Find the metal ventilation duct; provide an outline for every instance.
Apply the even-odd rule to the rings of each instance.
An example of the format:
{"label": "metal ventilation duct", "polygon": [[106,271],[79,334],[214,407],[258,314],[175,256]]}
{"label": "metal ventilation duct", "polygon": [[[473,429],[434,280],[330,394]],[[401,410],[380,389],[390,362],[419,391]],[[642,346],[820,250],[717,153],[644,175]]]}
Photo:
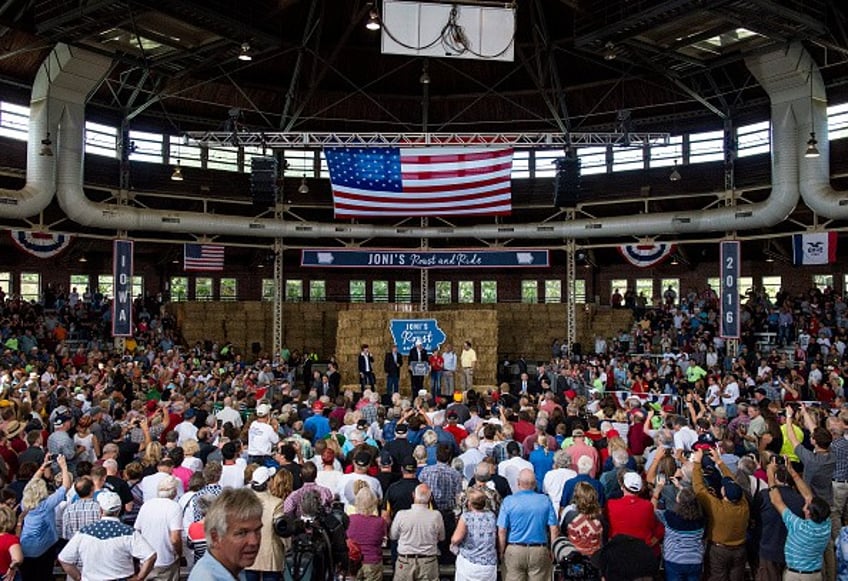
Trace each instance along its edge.
{"label": "metal ventilation duct", "polygon": [[[797,204],[799,197],[797,152],[802,145],[797,129],[796,108],[807,102],[802,96],[807,79],[783,49],[748,60],[747,65],[772,98],[772,191],[767,200],[759,203],[712,209],[642,215],[635,219],[632,215],[537,224],[511,225],[510,239],[604,238],[732,231],[771,227],[787,218]],[[216,235],[224,234],[249,237],[316,238],[324,237],[362,239],[375,237],[398,238],[468,238],[503,239],[502,226],[490,225],[451,228],[435,227],[430,228],[293,222],[224,215],[144,209],[93,202],[85,196],[82,183],[84,114],[81,107],[67,107],[61,121],[58,155],[57,198],[69,218],[84,226],[114,230],[143,231]]]}

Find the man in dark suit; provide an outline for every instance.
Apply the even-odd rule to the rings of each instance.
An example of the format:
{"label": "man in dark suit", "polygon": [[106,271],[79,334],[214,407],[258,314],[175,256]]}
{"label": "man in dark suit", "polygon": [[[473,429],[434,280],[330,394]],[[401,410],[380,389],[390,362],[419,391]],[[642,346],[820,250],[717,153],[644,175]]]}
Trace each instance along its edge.
{"label": "man in dark suit", "polygon": [[386,393],[390,395],[397,392],[399,387],[399,378],[400,370],[403,364],[403,356],[398,352],[397,345],[393,345],[391,351],[385,354],[384,363],[384,368],[387,378],[387,386]]}
{"label": "man in dark suit", "polygon": [[536,381],[529,378],[529,376],[526,372],[521,374],[519,379],[513,383],[513,386],[511,392],[516,395],[535,395],[538,391],[538,385]]}
{"label": "man in dark suit", "polygon": [[341,384],[341,377],[336,364],[332,362],[328,364],[326,373],[330,387],[330,393],[328,394],[333,400],[337,395],[338,397]]}
{"label": "man in dark suit", "polygon": [[360,388],[364,391],[366,384],[373,390],[375,386],[375,375],[373,369],[373,357],[370,353],[369,347],[367,344],[363,344],[361,348],[361,352],[358,358],[358,367],[360,382]]}
{"label": "man in dark suit", "polygon": [[[428,361],[428,355],[426,351],[423,347],[422,343],[419,339],[410,351],[408,357],[410,373],[412,373],[413,365],[420,362],[427,363]],[[418,391],[423,388],[424,380],[424,375],[412,375],[411,379],[412,385],[412,393],[413,397],[417,396]]]}

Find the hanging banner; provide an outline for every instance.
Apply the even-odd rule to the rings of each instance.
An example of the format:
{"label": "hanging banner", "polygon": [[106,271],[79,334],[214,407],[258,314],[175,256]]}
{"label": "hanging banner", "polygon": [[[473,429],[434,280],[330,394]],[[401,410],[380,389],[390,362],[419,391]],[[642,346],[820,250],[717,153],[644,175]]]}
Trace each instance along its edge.
{"label": "hanging banner", "polygon": [[549,251],[524,249],[508,250],[469,250],[425,251],[370,250],[320,249],[302,250],[301,266],[312,267],[343,268],[409,268],[413,269],[432,268],[468,269],[473,268],[528,268],[549,267]]}
{"label": "hanging banner", "polygon": [[69,246],[72,236],[67,234],[48,232],[17,230],[10,230],[12,240],[18,248],[38,258],[43,259],[50,258],[59,254]]}
{"label": "hanging banner", "polygon": [[125,337],[132,336],[132,299],[133,256],[134,242],[126,240],[115,240],[113,244],[113,275],[114,279],[112,311],[112,337]]}
{"label": "hanging banner", "polygon": [[617,248],[620,254],[624,257],[626,261],[635,266],[641,268],[648,268],[659,264],[666,260],[675,250],[675,245],[667,243],[657,243],[655,244],[643,244],[621,245]]}
{"label": "hanging banner", "polygon": [[721,267],[720,290],[719,296],[721,321],[720,336],[724,338],[740,338],[740,296],[738,282],[741,264],[740,241],[726,241],[720,243],[720,259]]}

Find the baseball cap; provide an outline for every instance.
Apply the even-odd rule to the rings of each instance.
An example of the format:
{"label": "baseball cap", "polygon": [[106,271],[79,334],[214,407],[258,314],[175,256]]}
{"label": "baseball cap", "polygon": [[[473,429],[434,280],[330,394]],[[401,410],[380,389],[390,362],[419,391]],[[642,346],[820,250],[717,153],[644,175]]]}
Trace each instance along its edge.
{"label": "baseball cap", "polygon": [[450,410],[446,413],[446,417],[448,420],[453,419],[458,419],[458,413],[454,410]]}
{"label": "baseball cap", "polygon": [[369,422],[365,419],[359,419],[357,422],[357,428],[361,430],[366,430],[369,426]]}
{"label": "baseball cap", "polygon": [[312,407],[313,411],[318,412],[323,412],[324,408],[324,404],[320,401],[315,401]]}
{"label": "baseball cap", "polygon": [[387,451],[382,451],[380,455],[379,461],[381,466],[390,466],[394,463],[391,454]]}
{"label": "baseball cap", "polygon": [[455,391],[453,395],[453,400],[458,403],[462,402],[463,398],[462,392],[458,391]]}
{"label": "baseball cap", "polygon": [[642,479],[637,473],[633,472],[626,472],[623,479],[623,484],[626,489],[631,492],[637,493],[642,490]]}
{"label": "baseball cap", "polygon": [[585,434],[583,430],[581,429],[576,429],[572,431],[572,437],[580,437],[585,436]]}
{"label": "baseball cap", "polygon": [[189,419],[195,417],[196,413],[194,409],[192,408],[188,408],[184,413],[184,417],[185,419]]}
{"label": "baseball cap", "polygon": [[71,420],[73,416],[62,414],[57,414],[54,419],[53,423],[54,427],[59,427],[63,425],[67,421]]}
{"label": "baseball cap", "polygon": [[252,484],[261,485],[265,484],[270,478],[276,474],[276,469],[272,467],[270,468],[263,466],[261,466],[255,470],[252,476],[251,482]]}
{"label": "baseball cap", "polygon": [[266,417],[270,414],[271,406],[267,404],[259,404],[256,408],[256,415],[259,417]]}
{"label": "baseball cap", "polygon": [[723,477],[721,482],[724,489],[724,497],[731,502],[737,502],[743,497],[743,489],[731,478],[726,476]]}
{"label": "baseball cap", "polygon": [[401,466],[404,471],[409,472],[415,472],[417,469],[417,463],[413,456],[407,455],[402,459]]}
{"label": "baseball cap", "polygon": [[369,466],[371,462],[371,458],[369,454],[365,452],[358,452],[354,458],[354,462],[357,466],[364,467]]}
{"label": "baseball cap", "polygon": [[116,493],[108,490],[102,490],[97,496],[97,502],[104,513],[113,513],[118,510],[119,510],[122,504],[120,496]]}
{"label": "baseball cap", "polygon": [[620,435],[618,431],[614,429],[611,429],[606,432],[606,437],[607,439],[612,438],[616,438],[620,437]]}
{"label": "baseball cap", "polygon": [[397,434],[407,434],[408,432],[408,424],[404,423],[400,423],[396,425],[395,432]]}
{"label": "baseball cap", "polygon": [[567,390],[565,393],[566,398],[570,399],[574,399],[576,396],[576,392],[573,390]]}

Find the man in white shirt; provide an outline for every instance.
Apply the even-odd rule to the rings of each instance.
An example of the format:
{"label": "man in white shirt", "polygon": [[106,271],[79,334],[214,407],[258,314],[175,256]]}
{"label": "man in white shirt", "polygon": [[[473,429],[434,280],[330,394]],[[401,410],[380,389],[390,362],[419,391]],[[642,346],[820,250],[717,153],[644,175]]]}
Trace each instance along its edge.
{"label": "man in white shirt", "polygon": [[507,480],[513,493],[519,492],[518,478],[521,471],[525,469],[533,470],[533,465],[528,461],[522,458],[521,453],[521,445],[515,441],[510,441],[505,448],[509,458],[498,465],[498,474]]}
{"label": "man in white shirt", "polygon": [[673,421],[674,437],[674,445],[675,453],[679,456],[692,451],[692,446],[697,442],[698,436],[697,432],[689,426],[688,421],[682,416],[676,416]]}
{"label": "man in white shirt", "polygon": [[172,476],[167,476],[158,484],[157,497],[149,500],[145,500],[138,514],[134,527],[155,550],[157,557],[150,578],[166,581],[179,581],[180,569],[180,556],[182,552],[182,513],[179,505],[175,500],[178,496],[179,479]]}
{"label": "man in white shirt", "polygon": [[445,389],[451,392],[455,392],[455,373],[457,369],[457,356],[451,344],[446,344],[442,353],[443,365],[442,380],[445,386]]}
{"label": "man in white shirt", "polygon": [[186,440],[197,440],[198,427],[193,423],[196,413],[193,408],[189,408],[184,412],[183,421],[174,428],[178,435],[177,445],[182,446]]}
{"label": "man in white shirt", "polygon": [[737,410],[736,403],[740,396],[740,389],[735,375],[731,373],[727,376],[725,385],[722,394],[722,404],[725,408],[729,421],[737,416]]}
{"label": "man in white shirt", "polygon": [[465,451],[458,458],[463,461],[463,476],[466,480],[470,480],[474,475],[477,464],[485,459],[485,455],[479,451],[479,439],[475,434],[471,434],[463,440],[463,447]]}
{"label": "man in white shirt", "polygon": [[562,492],[566,482],[571,479],[577,476],[576,472],[570,468],[571,464],[571,458],[568,453],[563,450],[558,450],[554,456],[554,462],[553,469],[547,472],[544,477],[542,489],[545,494],[549,497],[552,503],[556,514],[559,514]]}
{"label": "man in white shirt", "polygon": [[274,445],[279,442],[279,436],[277,432],[278,424],[276,420],[270,417],[271,409],[270,405],[263,403],[256,406],[256,412],[257,418],[254,422],[250,424],[248,435],[248,462],[263,465],[272,458],[272,452]]}
{"label": "man in white shirt", "polygon": [[223,399],[224,408],[216,414],[216,419],[220,422],[222,427],[225,423],[230,423],[237,429],[241,429],[243,422],[240,414],[232,406],[232,398],[228,396]]}
{"label": "man in white shirt", "polygon": [[239,488],[245,485],[244,477],[245,473],[246,463],[244,459],[239,457],[237,444],[233,442],[226,442],[221,449],[223,459],[222,468],[222,472],[219,483],[223,488]]}
{"label": "man in white shirt", "polygon": [[[157,472],[151,475],[144,477],[138,485],[143,495],[143,502],[157,498],[160,483],[166,479],[170,478],[174,466],[171,459],[166,457],[160,460],[157,466]],[[177,499],[183,494],[183,486],[181,480],[177,479],[178,490]]]}
{"label": "man in white shirt", "polygon": [[354,485],[357,480],[362,480],[367,483],[378,499],[382,499],[382,487],[379,480],[367,474],[371,461],[371,456],[366,452],[358,452],[354,458],[354,471],[348,474],[344,474],[339,478],[336,492],[346,507],[354,504],[355,496],[353,491]]}

